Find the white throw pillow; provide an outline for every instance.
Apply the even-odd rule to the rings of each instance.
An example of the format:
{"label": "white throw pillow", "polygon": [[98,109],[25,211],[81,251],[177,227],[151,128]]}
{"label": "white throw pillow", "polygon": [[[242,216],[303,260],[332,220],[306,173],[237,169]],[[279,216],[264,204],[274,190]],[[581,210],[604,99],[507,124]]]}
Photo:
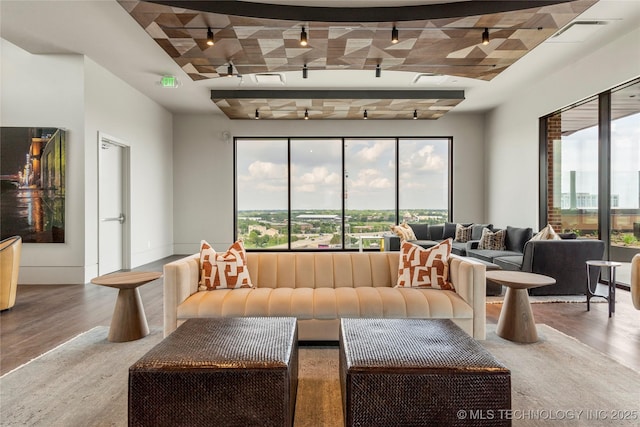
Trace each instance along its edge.
{"label": "white throw pillow", "polygon": [[550,224],[546,224],[548,225],[546,226],[530,239],[531,240],[561,240],[560,236],[556,233]]}

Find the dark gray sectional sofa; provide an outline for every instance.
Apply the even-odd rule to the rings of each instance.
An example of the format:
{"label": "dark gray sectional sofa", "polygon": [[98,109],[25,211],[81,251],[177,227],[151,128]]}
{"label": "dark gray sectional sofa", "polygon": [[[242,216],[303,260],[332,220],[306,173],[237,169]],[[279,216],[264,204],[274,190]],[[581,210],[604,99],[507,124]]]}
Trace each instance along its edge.
{"label": "dark gray sectional sofa", "polygon": [[[408,224],[412,228],[417,239],[409,242],[419,245],[424,248],[429,248],[446,239],[450,238],[455,239],[456,223],[446,223],[442,224]],[[400,251],[400,237],[393,235],[385,237],[384,247],[390,251]],[[459,242],[453,241],[452,248],[452,253],[457,255],[466,256],[467,248],[467,242]],[[472,240],[480,240],[483,228],[487,228],[492,229],[492,224],[473,224],[472,234]],[[466,227],[472,224],[461,224]]]}
{"label": "dark gray sectional sofa", "polygon": [[[474,224],[472,231],[472,240],[468,242],[453,242],[452,252],[458,255],[471,257],[484,263],[490,268],[498,268],[506,270],[532,272],[553,277],[556,281],[555,285],[529,289],[530,295],[577,295],[586,293],[587,279],[586,260],[601,260],[604,254],[604,242],[596,239],[578,239],[572,234],[560,234],[562,240],[530,240],[534,234],[531,228],[506,227],[505,249],[500,251],[483,249],[478,249],[478,244],[482,234],[482,229],[486,227],[495,232],[491,224]],[[445,239],[455,237],[455,222],[435,225],[417,224],[409,224],[416,235],[417,240],[411,242],[426,248],[431,247]],[[396,236],[385,236],[385,250],[400,250],[400,239]],[[487,283],[487,295],[497,295],[501,289],[494,284]],[[598,280],[598,270],[592,269],[592,283]]]}

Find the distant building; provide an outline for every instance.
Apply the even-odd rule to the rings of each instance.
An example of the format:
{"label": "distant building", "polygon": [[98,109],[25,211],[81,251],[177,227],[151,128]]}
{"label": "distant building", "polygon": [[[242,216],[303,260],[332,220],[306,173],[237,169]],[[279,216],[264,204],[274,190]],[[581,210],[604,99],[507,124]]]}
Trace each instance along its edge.
{"label": "distant building", "polygon": [[[571,199],[571,193],[561,193],[561,209],[598,209],[598,195],[590,193],[575,193],[575,206],[572,206]],[[611,207],[615,208],[619,207],[619,195],[615,194],[611,194]]]}

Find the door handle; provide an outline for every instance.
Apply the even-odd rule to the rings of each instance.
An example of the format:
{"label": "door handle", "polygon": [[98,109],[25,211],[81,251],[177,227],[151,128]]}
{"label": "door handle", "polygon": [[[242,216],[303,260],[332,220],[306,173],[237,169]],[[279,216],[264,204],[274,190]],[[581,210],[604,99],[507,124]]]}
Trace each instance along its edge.
{"label": "door handle", "polygon": [[125,221],[125,217],[122,213],[118,216],[120,217],[105,218],[101,218],[101,220],[102,222],[117,221],[121,224]]}

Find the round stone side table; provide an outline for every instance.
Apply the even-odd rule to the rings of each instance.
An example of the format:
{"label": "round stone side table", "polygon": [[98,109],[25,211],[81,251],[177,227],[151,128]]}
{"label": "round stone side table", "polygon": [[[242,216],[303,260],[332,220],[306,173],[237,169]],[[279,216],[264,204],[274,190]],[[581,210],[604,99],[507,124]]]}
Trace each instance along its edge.
{"label": "round stone side table", "polygon": [[108,340],[112,342],[124,342],[136,340],[144,337],[149,334],[149,329],[143,307],[139,292],[138,287],[161,277],[163,273],[157,272],[132,272],[121,272],[113,273],[97,277],[91,280],[91,283],[98,285],[116,288],[120,290],[119,291],[108,335]]}
{"label": "round stone side table", "polygon": [[499,283],[507,287],[503,305],[499,318],[496,330],[498,336],[511,341],[523,343],[533,343],[538,341],[538,337],[533,314],[528,297],[528,289],[538,287],[555,284],[557,282],[552,277],[528,272],[499,270],[486,271],[486,278]]}

